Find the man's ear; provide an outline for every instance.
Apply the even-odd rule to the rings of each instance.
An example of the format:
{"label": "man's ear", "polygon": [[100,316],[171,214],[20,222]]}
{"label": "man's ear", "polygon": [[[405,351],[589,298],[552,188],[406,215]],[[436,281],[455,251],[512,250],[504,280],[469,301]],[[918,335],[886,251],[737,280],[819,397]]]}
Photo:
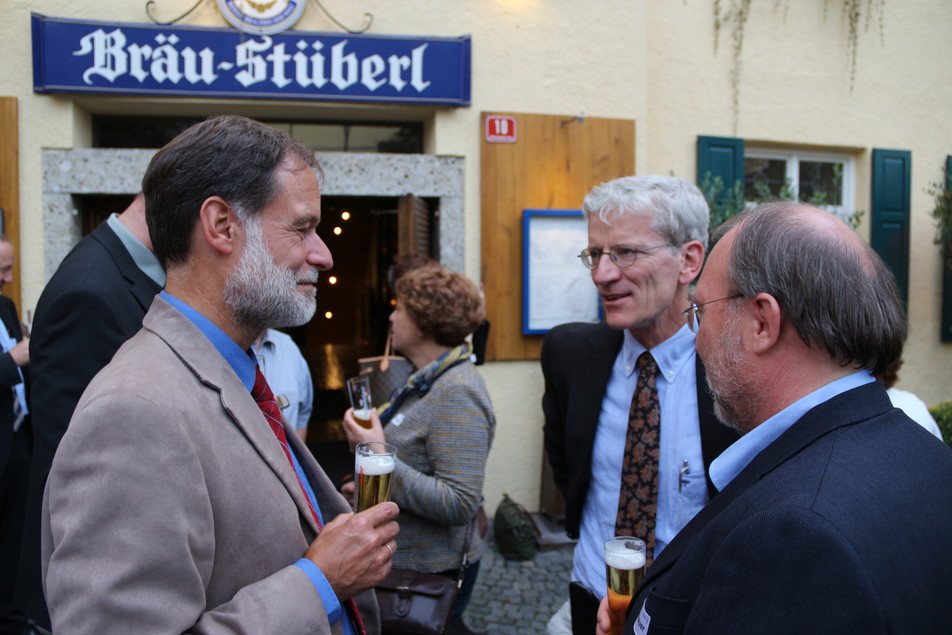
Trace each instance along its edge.
{"label": "man's ear", "polygon": [[231,206],[223,199],[217,196],[208,197],[203,203],[200,212],[200,224],[202,236],[207,244],[213,249],[224,255],[230,254],[236,249],[239,230],[241,224]]}
{"label": "man's ear", "polygon": [[680,249],[681,255],[681,268],[679,278],[679,284],[689,284],[697,278],[701,271],[704,261],[704,255],[705,251],[703,245],[700,241],[692,240],[683,244]]}
{"label": "man's ear", "polygon": [[748,334],[752,351],[762,355],[776,345],[780,337],[780,332],[782,321],[782,313],[776,298],[767,293],[760,293],[754,297],[749,309],[753,328]]}

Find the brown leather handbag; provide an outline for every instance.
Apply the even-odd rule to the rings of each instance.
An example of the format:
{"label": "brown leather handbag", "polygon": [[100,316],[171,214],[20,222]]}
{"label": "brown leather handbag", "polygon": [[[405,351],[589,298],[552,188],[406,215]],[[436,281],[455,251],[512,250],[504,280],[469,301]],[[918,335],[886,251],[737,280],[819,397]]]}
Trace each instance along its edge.
{"label": "brown leather handbag", "polygon": [[462,551],[463,556],[461,566],[455,579],[441,575],[394,567],[388,575],[375,589],[381,617],[383,635],[443,635],[449,623],[468,563],[468,547],[475,520],[469,525]]}

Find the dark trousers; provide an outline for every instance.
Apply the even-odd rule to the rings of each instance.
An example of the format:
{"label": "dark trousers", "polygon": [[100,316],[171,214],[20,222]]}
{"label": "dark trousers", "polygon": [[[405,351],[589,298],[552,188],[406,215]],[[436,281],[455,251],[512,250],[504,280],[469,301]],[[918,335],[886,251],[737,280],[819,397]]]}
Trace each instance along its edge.
{"label": "dark trousers", "polygon": [[600,600],[586,588],[577,582],[571,582],[569,586],[571,614],[573,635],[591,635],[596,631],[597,612]]}
{"label": "dark trousers", "polygon": [[19,430],[13,434],[9,460],[0,477],[0,627],[11,621],[18,621],[14,610],[13,599],[16,583],[16,576],[20,557],[26,510],[26,501],[29,476],[29,466],[32,444],[32,430],[26,420]]}

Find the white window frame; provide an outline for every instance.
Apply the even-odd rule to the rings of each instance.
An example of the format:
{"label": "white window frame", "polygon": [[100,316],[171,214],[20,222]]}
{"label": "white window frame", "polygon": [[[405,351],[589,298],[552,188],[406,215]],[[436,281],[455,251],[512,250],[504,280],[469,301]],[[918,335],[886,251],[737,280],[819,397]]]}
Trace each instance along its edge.
{"label": "white window frame", "polygon": [[748,147],[744,151],[745,158],[786,160],[786,171],[785,178],[793,190],[799,194],[799,161],[842,163],[843,167],[841,187],[842,191],[841,195],[842,205],[825,205],[821,207],[848,221],[854,211],[855,191],[855,160],[853,156],[846,154],[829,153],[809,151],[762,149]]}

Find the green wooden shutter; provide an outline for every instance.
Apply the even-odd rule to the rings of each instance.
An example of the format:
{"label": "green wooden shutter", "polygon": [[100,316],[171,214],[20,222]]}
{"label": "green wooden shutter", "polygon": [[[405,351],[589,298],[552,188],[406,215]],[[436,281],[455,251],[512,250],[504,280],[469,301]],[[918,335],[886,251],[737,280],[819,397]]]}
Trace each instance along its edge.
{"label": "green wooden shutter", "polygon": [[903,301],[908,307],[908,286],[909,270],[911,153],[907,151],[873,149],[871,236],[871,244],[891,269],[895,277]]}
{"label": "green wooden shutter", "polygon": [[[940,340],[944,342],[952,342],[952,264],[951,266],[943,256],[942,261],[942,269],[943,273],[942,284],[942,301],[940,331]],[[946,165],[946,188],[952,188],[952,156],[947,156]]]}
{"label": "green wooden shutter", "polygon": [[742,200],[738,201],[732,200],[735,183],[739,182],[742,191],[744,179],[744,140],[739,138],[699,136],[697,142],[697,183],[705,192],[705,196],[710,200],[710,190],[718,178],[723,186],[712,203],[714,208],[711,218],[718,222],[723,220],[724,207],[742,208]]}

